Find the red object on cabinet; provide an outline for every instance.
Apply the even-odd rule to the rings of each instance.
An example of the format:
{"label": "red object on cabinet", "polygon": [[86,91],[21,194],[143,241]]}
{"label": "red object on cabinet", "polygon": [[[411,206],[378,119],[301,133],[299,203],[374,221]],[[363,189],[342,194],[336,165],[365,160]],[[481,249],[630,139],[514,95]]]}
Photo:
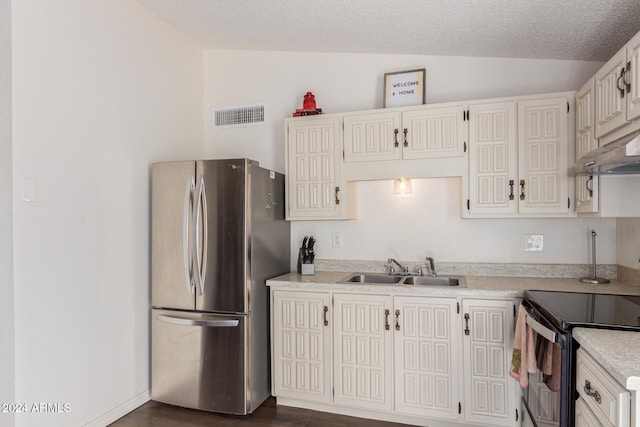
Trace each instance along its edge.
{"label": "red object on cabinet", "polygon": [[315,115],[322,114],[322,109],[316,108],[315,97],[312,92],[307,92],[304,96],[303,105],[303,109],[296,109],[296,113],[293,113],[293,117],[311,115]]}

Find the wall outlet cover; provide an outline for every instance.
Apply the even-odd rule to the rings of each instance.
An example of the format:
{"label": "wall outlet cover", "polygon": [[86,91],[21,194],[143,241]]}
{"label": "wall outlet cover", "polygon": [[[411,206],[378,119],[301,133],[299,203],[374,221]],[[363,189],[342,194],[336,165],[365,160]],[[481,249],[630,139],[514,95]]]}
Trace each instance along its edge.
{"label": "wall outlet cover", "polygon": [[525,235],[524,238],[525,246],[524,250],[528,252],[543,252],[543,246],[544,236],[539,234],[532,234],[530,235]]}

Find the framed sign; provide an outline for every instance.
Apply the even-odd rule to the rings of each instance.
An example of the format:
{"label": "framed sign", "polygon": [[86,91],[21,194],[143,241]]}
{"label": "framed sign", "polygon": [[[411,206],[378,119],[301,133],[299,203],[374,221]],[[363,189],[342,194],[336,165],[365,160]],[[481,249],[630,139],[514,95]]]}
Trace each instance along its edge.
{"label": "framed sign", "polygon": [[425,104],[425,79],[426,69],[416,69],[405,71],[386,73],[384,75],[384,95],[383,106],[387,108]]}

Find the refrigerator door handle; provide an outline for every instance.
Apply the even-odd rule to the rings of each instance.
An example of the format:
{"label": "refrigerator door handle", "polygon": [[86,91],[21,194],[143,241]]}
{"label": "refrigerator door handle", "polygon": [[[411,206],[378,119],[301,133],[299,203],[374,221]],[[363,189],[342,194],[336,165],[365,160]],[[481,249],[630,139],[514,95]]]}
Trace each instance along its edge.
{"label": "refrigerator door handle", "polygon": [[239,324],[239,320],[218,320],[196,319],[191,319],[176,317],[165,315],[160,315],[160,314],[156,316],[158,319],[167,323],[185,326],[192,326],[215,327],[237,327]]}
{"label": "refrigerator door handle", "polygon": [[209,242],[208,233],[208,220],[207,201],[206,188],[205,184],[204,177],[201,177],[202,182],[201,191],[202,202],[201,203],[201,209],[203,221],[203,227],[202,231],[203,235],[202,256],[200,266],[200,294],[204,293],[204,285],[206,282],[207,256],[208,250],[208,240]]}
{"label": "refrigerator door handle", "polygon": [[[193,211],[193,273],[195,277],[195,282],[198,296],[202,295],[203,287],[202,267],[204,260],[200,251],[200,215],[202,209],[204,178],[203,176],[198,176],[195,192],[195,207]],[[206,228],[205,221],[206,221],[203,217],[203,227]]]}
{"label": "refrigerator door handle", "polygon": [[195,284],[192,272],[192,266],[193,262],[189,253],[189,236],[190,214],[193,208],[193,204],[195,187],[195,178],[192,174],[188,179],[185,193],[183,231],[183,260],[185,280],[190,295],[194,295]]}

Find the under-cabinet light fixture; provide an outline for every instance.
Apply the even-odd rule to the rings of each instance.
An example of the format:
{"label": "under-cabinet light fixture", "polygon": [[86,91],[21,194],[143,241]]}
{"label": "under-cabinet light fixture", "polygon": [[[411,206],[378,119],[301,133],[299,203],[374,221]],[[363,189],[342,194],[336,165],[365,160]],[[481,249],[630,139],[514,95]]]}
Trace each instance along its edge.
{"label": "under-cabinet light fixture", "polygon": [[393,187],[393,194],[402,195],[410,195],[413,193],[411,179],[400,178],[394,180]]}

